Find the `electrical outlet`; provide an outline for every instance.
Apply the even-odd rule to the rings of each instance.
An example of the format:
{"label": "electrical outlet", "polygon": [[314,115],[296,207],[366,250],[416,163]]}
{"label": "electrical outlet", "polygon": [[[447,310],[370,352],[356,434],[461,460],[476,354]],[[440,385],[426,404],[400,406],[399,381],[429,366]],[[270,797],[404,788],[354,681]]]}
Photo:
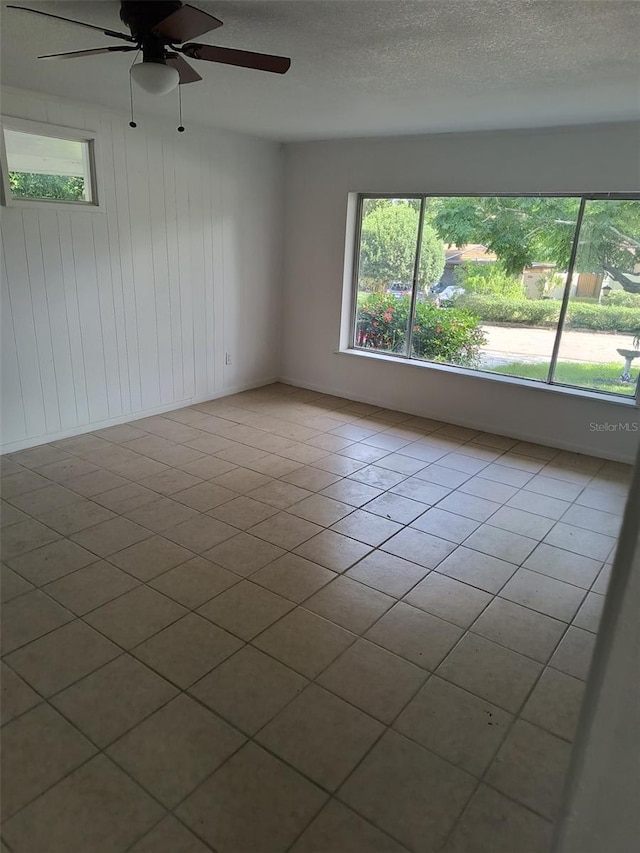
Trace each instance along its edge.
{"label": "electrical outlet", "polygon": [[231,365],[232,363],[232,356],[230,352],[226,352],[225,355],[225,365]]}

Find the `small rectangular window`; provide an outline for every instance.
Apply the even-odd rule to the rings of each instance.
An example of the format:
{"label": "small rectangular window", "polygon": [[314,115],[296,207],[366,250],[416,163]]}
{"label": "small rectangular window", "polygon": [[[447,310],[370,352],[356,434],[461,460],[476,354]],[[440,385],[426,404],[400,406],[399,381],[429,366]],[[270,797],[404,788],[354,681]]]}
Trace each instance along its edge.
{"label": "small rectangular window", "polygon": [[25,206],[31,203],[66,204],[97,206],[94,165],[94,137],[87,132],[13,119],[4,119],[2,136],[3,148],[2,165],[5,203]]}

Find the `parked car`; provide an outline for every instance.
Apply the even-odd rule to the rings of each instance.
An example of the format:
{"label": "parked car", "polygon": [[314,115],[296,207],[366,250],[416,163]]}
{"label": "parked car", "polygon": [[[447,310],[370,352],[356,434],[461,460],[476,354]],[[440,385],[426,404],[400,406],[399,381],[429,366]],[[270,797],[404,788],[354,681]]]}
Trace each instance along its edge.
{"label": "parked car", "polygon": [[449,286],[444,279],[442,279],[430,288],[430,294],[438,294],[445,290]]}
{"label": "parked car", "polygon": [[386,290],[386,293],[392,295],[397,298],[400,298],[406,296],[410,296],[412,292],[412,287],[411,283],[398,281],[390,282]]}
{"label": "parked car", "polygon": [[454,303],[454,298],[465,292],[464,288],[454,285],[447,285],[441,281],[431,288],[428,295],[430,300],[438,307],[451,307]]}
{"label": "parked car", "polygon": [[436,296],[440,303],[446,302],[450,302],[457,296],[465,292],[464,288],[452,285],[449,285],[437,293]]}

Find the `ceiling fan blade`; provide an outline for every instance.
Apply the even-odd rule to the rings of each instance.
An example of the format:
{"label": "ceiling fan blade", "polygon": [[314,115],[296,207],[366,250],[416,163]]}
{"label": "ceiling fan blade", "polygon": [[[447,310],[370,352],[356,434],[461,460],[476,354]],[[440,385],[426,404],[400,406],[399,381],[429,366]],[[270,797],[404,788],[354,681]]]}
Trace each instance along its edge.
{"label": "ceiling fan blade", "polygon": [[178,71],[180,76],[179,83],[181,85],[202,80],[202,78],[189,63],[176,53],[170,53],[167,57],[166,64],[172,66]]}
{"label": "ceiling fan blade", "polygon": [[291,62],[289,58],[278,56],[195,43],[189,43],[182,46],[181,50],[188,56],[192,58],[232,65],[275,73],[284,74],[289,70]]}
{"label": "ceiling fan blade", "polygon": [[204,34],[223,25],[222,21],[207,13],[190,5],[184,5],[166,17],[152,28],[152,33],[172,43],[180,43]]}
{"label": "ceiling fan blade", "polygon": [[128,52],[138,50],[137,46],[108,46],[100,48],[83,50],[47,55],[38,56],[38,59],[56,59],[60,58],[65,59],[96,55],[117,52]]}
{"label": "ceiling fan blade", "polygon": [[8,5],[6,8],[14,9],[28,12],[67,22],[72,24],[99,31],[105,35],[135,43],[136,41],[131,35],[115,31],[79,21],[54,14],[34,9],[12,5]]}

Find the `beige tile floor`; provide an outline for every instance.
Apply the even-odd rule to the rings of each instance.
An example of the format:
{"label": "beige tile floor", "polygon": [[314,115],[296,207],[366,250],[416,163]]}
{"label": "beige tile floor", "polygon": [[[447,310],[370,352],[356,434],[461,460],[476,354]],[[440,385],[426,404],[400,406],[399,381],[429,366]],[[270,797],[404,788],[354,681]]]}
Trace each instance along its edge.
{"label": "beige tile floor", "polygon": [[543,853],[546,849],[571,746],[626,494],[628,470],[623,466],[280,385],[272,386],[15,453],[2,459],[3,593],[3,848],[18,853],[383,853]]}

